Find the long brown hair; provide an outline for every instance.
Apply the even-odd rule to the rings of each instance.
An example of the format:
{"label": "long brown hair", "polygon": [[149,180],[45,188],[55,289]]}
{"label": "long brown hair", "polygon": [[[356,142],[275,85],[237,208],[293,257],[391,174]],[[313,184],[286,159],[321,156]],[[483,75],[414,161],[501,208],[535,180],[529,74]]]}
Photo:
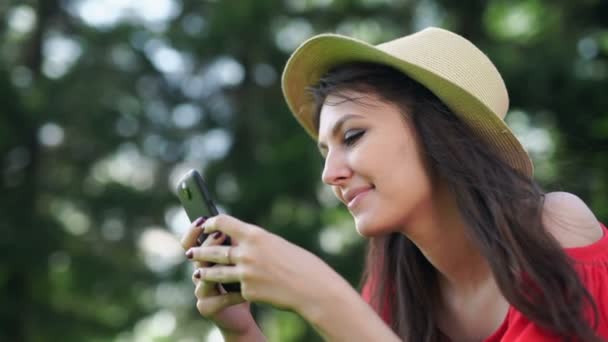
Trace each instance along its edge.
{"label": "long brown hair", "polygon": [[[597,306],[575,271],[573,262],[542,225],[541,216],[544,194],[536,182],[508,166],[490,146],[486,144],[433,94],[421,85],[395,69],[385,66],[367,63],[349,63],[330,70],[317,84],[309,89],[317,107],[316,123],[318,128],[320,110],[329,94],[340,96],[347,100],[358,101],[348,97],[347,90],[371,92],[397,105],[414,126],[433,173],[446,182],[457,201],[459,210],[466,223],[466,233],[488,263],[500,291],[509,303],[533,322],[566,340],[601,341],[594,331],[598,318]],[[413,242],[401,233],[393,233],[387,236],[370,238],[365,269],[361,282],[371,286],[371,304],[378,313],[389,312],[391,327],[402,339],[412,341],[441,341],[447,338],[438,328],[435,315],[439,296],[437,272]]]}

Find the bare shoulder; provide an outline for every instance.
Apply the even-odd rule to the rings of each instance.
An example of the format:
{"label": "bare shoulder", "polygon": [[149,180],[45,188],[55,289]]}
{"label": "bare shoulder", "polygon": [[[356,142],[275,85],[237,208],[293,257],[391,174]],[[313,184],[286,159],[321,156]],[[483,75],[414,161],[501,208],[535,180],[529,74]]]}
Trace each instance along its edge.
{"label": "bare shoulder", "polygon": [[542,213],[542,220],[545,227],[560,243],[565,248],[580,247],[588,245],[601,239],[603,235],[603,230],[595,216],[591,210],[584,201],[577,196],[567,192],[553,192],[546,193]]}

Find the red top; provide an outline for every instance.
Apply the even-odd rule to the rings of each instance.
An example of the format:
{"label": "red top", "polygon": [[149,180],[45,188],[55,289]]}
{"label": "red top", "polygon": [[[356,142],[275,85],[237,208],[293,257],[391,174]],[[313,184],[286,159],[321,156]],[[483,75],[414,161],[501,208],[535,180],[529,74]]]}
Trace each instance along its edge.
{"label": "red top", "polygon": [[[602,225],[605,233],[601,239],[587,246],[581,247],[564,249],[569,256],[576,261],[575,268],[587,289],[595,301],[599,312],[597,334],[608,341],[608,234],[606,226]],[[528,319],[521,313],[511,306],[504,321],[496,331],[482,342],[520,342],[531,341],[540,342],[559,341],[558,337],[554,334],[539,327]],[[361,296],[369,303],[371,295],[369,283],[364,286]],[[381,315],[385,322],[390,323],[390,312],[386,310]]]}

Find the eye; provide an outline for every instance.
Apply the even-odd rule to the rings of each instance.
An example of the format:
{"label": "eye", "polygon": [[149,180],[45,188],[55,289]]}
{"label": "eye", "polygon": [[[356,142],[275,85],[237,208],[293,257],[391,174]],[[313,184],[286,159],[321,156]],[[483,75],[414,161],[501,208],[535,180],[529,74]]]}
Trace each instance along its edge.
{"label": "eye", "polygon": [[365,132],[364,130],[360,129],[356,130],[348,130],[344,135],[344,141],[345,145],[350,146],[354,144],[358,141],[360,137],[362,137]]}

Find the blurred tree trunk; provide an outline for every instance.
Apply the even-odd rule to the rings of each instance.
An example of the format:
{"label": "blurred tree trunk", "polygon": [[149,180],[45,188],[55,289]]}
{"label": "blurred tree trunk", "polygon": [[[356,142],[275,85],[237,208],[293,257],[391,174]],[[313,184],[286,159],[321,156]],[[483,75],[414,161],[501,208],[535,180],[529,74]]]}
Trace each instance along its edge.
{"label": "blurred tree trunk", "polygon": [[[11,87],[11,75],[7,73],[7,81],[2,83],[7,87],[7,100],[14,104],[7,110],[8,126],[13,132],[14,138],[7,151],[17,148],[24,148],[27,153],[29,161],[23,170],[18,185],[5,190],[5,212],[9,216],[4,218],[10,227],[3,231],[12,231],[16,233],[4,242],[10,242],[8,248],[9,254],[7,259],[9,263],[6,285],[10,298],[6,299],[13,305],[2,305],[9,309],[18,308],[18,312],[3,311],[3,320],[6,325],[3,334],[6,340],[19,341],[28,341],[29,329],[36,329],[32,322],[39,321],[41,312],[46,305],[35,300],[40,294],[32,293],[34,283],[38,289],[42,283],[48,282],[46,268],[48,263],[46,249],[35,246],[44,246],[48,240],[45,236],[46,229],[42,229],[37,213],[38,183],[41,147],[37,134],[38,127],[41,117],[39,110],[44,104],[37,108],[25,108],[17,93]],[[59,8],[56,0],[38,0],[36,12],[37,22],[33,35],[23,52],[23,65],[29,69],[32,75],[32,83],[44,84],[41,79],[43,41],[47,25]],[[36,260],[32,264],[26,260]],[[39,88],[33,91],[44,91]]]}

